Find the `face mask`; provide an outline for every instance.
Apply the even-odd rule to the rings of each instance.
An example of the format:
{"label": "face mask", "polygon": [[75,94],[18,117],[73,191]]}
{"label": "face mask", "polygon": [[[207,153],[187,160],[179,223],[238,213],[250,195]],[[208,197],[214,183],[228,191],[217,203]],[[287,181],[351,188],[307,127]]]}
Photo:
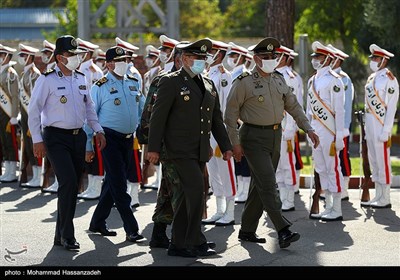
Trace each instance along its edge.
{"label": "face mask", "polygon": [[45,54],[43,53],[41,56],[42,61],[44,64],[48,64],[50,61],[53,55],[53,54],[49,57]]}
{"label": "face mask", "polygon": [[125,75],[127,71],[128,64],[125,62],[121,61],[119,62],[115,62],[115,67],[113,71],[114,71],[114,73],[121,77]]}
{"label": "face mask", "polygon": [[62,56],[67,59],[67,64],[64,64],[66,68],[72,71],[78,68],[80,63],[80,61],[78,55],[73,55],[75,56],[67,57]]}
{"label": "face mask", "polygon": [[261,70],[266,73],[272,73],[276,67],[277,65],[277,61],[276,59],[273,59],[269,60],[262,60],[262,65]]}
{"label": "face mask", "polygon": [[168,53],[162,52],[160,52],[159,55],[159,59],[162,63],[166,63],[167,62],[169,58],[167,54]]}
{"label": "face mask", "polygon": [[190,68],[193,73],[197,75],[198,74],[202,73],[204,71],[205,67],[205,60],[195,60],[194,59],[193,64]]}
{"label": "face mask", "polygon": [[105,68],[105,63],[103,62],[97,61],[95,64],[102,70],[106,69]]}
{"label": "face mask", "polygon": [[151,68],[153,66],[154,62],[151,58],[146,58],[145,60],[145,64],[147,68]]}
{"label": "face mask", "polygon": [[236,63],[234,62],[235,58],[231,57],[228,57],[227,62],[228,66],[232,68],[232,69],[236,67],[237,63],[239,60],[239,58]]}
{"label": "face mask", "polygon": [[26,57],[18,56],[18,62],[21,66],[25,66],[27,61],[25,58]]}
{"label": "face mask", "polygon": [[319,70],[322,66],[322,65],[319,60],[313,58],[311,61],[312,66],[315,70]]}
{"label": "face mask", "polygon": [[373,72],[377,72],[379,69],[378,62],[376,61],[370,61],[370,65],[369,63],[370,68]]}

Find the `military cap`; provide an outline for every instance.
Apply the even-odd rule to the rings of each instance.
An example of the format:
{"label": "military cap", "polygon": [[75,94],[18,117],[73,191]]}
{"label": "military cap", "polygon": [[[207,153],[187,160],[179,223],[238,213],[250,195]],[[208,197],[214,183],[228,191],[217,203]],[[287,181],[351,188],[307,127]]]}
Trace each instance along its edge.
{"label": "military cap", "polygon": [[106,61],[111,61],[116,59],[127,58],[130,56],[126,55],[125,51],[123,48],[116,46],[114,46],[110,48],[106,51]]}
{"label": "military cap", "polygon": [[242,55],[247,55],[249,51],[247,49],[232,42],[227,43],[231,46],[229,48],[227,54],[227,55],[234,54],[234,53]]}
{"label": "military cap", "polygon": [[292,60],[293,59],[299,55],[297,52],[293,51],[292,51],[289,56]]}
{"label": "military cap", "polygon": [[73,36],[69,35],[65,35],[58,38],[57,37],[56,43],[55,54],[58,54],[64,52],[69,52],[75,54],[84,53],[85,51],[78,49],[77,50],[78,45],[76,40]]}
{"label": "military cap", "polygon": [[290,56],[290,53],[294,51],[293,50],[285,46],[282,45],[274,50],[276,51],[274,52],[279,53],[285,54],[289,56]]}
{"label": "military cap", "polygon": [[19,51],[18,55],[20,54],[35,55],[35,53],[39,52],[39,49],[25,45],[20,43],[19,46]]}
{"label": "military cap", "polygon": [[202,56],[207,56],[207,52],[212,49],[212,44],[211,40],[207,39],[201,39],[199,40],[191,43],[183,44],[181,43],[176,46],[178,48],[184,52],[185,53],[190,53]]}
{"label": "military cap", "polygon": [[88,51],[94,52],[95,49],[99,48],[99,46],[88,41],[86,41],[80,38],[78,38],[76,39],[78,46],[78,48],[83,50]]}
{"label": "military cap", "polygon": [[341,59],[339,60],[343,60],[349,57],[349,55],[348,55],[339,49],[335,48],[333,45],[329,44],[326,46],[331,49],[334,53],[334,55],[335,57]]}
{"label": "military cap", "polygon": [[55,48],[55,44],[53,44],[46,40],[44,40],[43,43],[43,47],[40,51],[42,52],[47,51],[54,52]]}
{"label": "military cap", "polygon": [[377,56],[383,57],[389,59],[392,57],[394,57],[394,54],[380,47],[375,44],[371,44],[369,48],[371,55],[368,57]]}
{"label": "military cap", "polygon": [[205,39],[209,39],[212,43],[212,49],[226,51],[230,48],[230,45],[221,41],[215,40],[208,38]]}
{"label": "military cap", "polygon": [[251,51],[255,54],[274,53],[276,49],[280,47],[280,44],[278,40],[274,38],[270,37],[269,37],[262,39],[260,42],[253,47],[248,49]]}
{"label": "military cap", "polygon": [[95,50],[94,53],[94,60],[98,60],[100,59],[105,60],[106,58],[106,52],[105,52],[101,49],[99,48]]}
{"label": "military cap", "polygon": [[7,53],[11,54],[15,52],[16,50],[16,49],[2,45],[1,43],[0,46],[0,53]]}
{"label": "military cap", "polygon": [[146,45],[146,53],[147,53],[146,57],[154,56],[159,57],[160,50],[156,48],[152,45],[148,45],[147,47]]}
{"label": "military cap", "polygon": [[316,41],[312,43],[312,47],[313,53],[311,54],[312,58],[314,56],[322,55],[327,56],[334,58],[335,56],[333,50],[324,45],[318,41]]}
{"label": "military cap", "polygon": [[126,51],[134,52],[138,50],[139,50],[139,48],[133,45],[128,42],[124,41],[118,37],[115,38],[116,44],[116,46],[123,48]]}
{"label": "military cap", "polygon": [[160,51],[162,49],[168,48],[172,49],[180,42],[176,40],[168,37],[165,35],[160,35],[159,39],[161,43],[161,46],[159,47]]}

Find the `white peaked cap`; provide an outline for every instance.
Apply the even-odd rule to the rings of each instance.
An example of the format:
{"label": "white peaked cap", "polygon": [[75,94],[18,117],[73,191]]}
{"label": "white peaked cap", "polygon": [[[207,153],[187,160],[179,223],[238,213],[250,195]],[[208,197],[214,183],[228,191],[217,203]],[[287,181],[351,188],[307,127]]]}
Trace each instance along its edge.
{"label": "white peaked cap", "polygon": [[95,49],[99,48],[99,46],[88,41],[86,41],[80,38],[78,38],[76,39],[78,46],[78,48],[83,49],[87,51],[92,51],[92,53]]}
{"label": "white peaked cap", "polygon": [[384,57],[388,59],[391,59],[389,58],[394,57],[394,54],[382,48],[375,44],[371,44],[369,48],[371,53],[370,57],[375,56],[379,56]]}
{"label": "white peaked cap", "polygon": [[38,52],[39,52],[39,49],[25,45],[20,43],[19,46],[19,53],[17,54],[21,54],[34,55]]}

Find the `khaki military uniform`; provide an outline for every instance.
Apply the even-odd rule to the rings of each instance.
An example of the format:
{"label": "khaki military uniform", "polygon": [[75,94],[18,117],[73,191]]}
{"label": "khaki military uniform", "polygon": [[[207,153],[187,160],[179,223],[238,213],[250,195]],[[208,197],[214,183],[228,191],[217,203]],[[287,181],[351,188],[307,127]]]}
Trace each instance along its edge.
{"label": "khaki military uniform", "polygon": [[[281,211],[281,202],[276,189],[275,171],[279,160],[282,133],[280,124],[283,118],[283,112],[287,111],[295,120],[301,129],[308,131],[311,127],[296,97],[285,81],[283,76],[276,71],[263,78],[255,67],[252,72],[246,72],[239,76],[233,83],[231,91],[228,97],[227,106],[224,117],[230,139],[233,145],[241,144],[250,167],[251,173],[251,181],[249,193],[242,216],[241,230],[245,232],[255,232],[263,211],[267,212],[277,231],[289,226],[290,222],[283,217]],[[237,125],[238,118],[245,123],[238,130]]]}

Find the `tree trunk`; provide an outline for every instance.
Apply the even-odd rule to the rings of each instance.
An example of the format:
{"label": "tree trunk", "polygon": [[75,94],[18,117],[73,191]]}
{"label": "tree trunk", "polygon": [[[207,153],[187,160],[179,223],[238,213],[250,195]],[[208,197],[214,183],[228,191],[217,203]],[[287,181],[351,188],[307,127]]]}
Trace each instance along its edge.
{"label": "tree trunk", "polygon": [[273,37],[277,39],[281,44],[285,46],[293,49],[294,45],[294,31],[295,9],[295,0],[266,0],[266,12],[265,31],[266,37]]}

